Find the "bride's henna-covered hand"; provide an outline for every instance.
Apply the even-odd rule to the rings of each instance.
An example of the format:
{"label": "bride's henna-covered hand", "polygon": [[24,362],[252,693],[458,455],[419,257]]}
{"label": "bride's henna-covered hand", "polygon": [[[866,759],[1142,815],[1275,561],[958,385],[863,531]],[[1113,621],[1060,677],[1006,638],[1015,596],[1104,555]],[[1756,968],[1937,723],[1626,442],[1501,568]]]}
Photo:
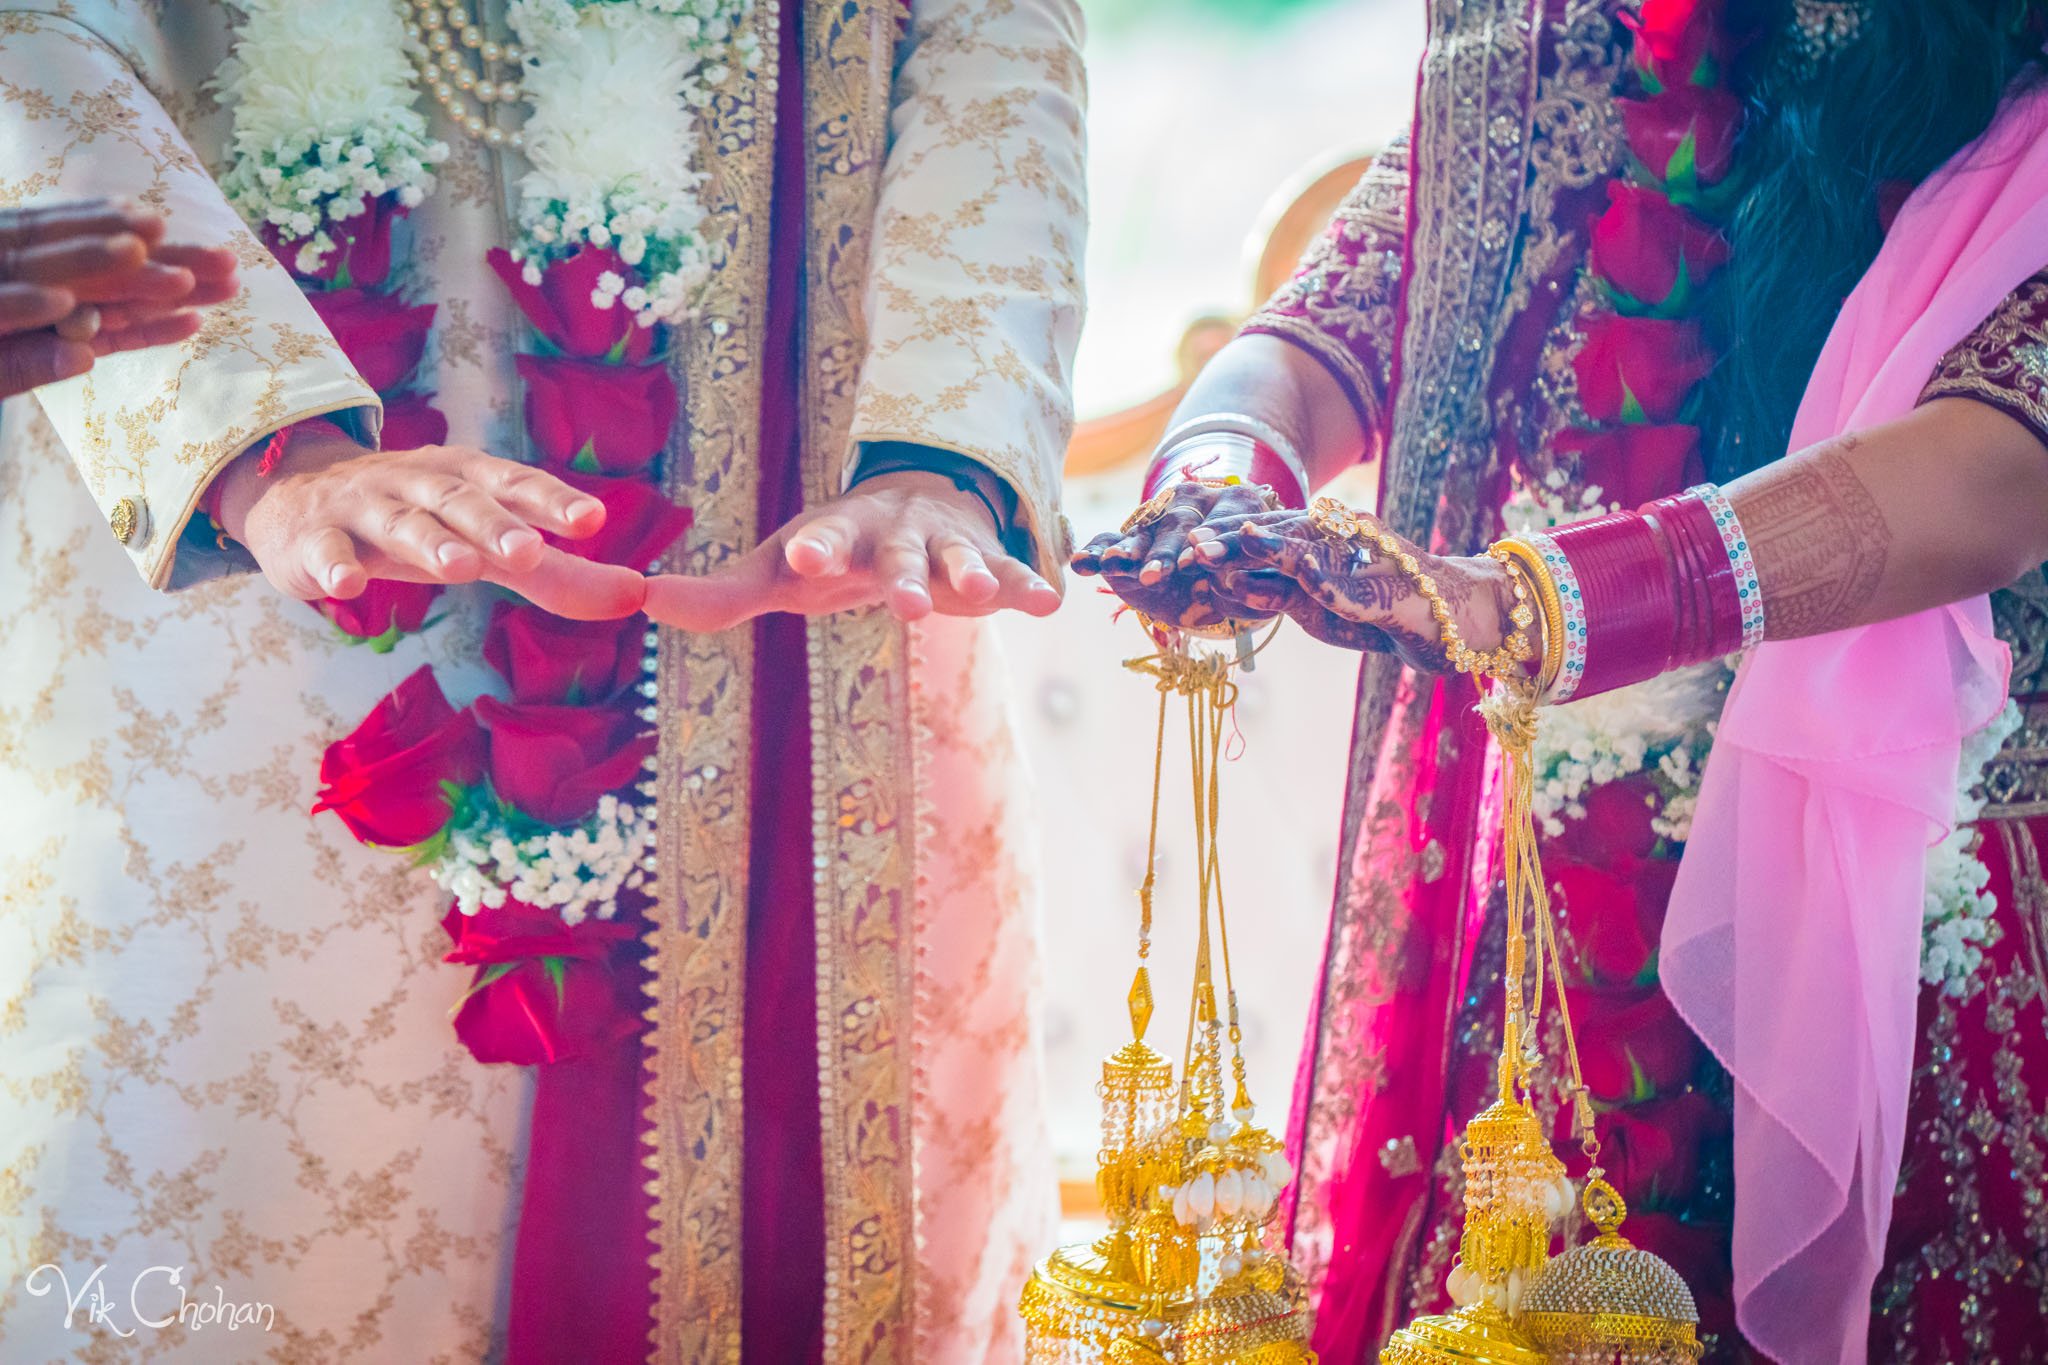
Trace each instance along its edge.
{"label": "bride's henna-covered hand", "polygon": [[[1246,517],[1230,528],[1202,527],[1192,531],[1182,558],[1182,578],[1196,572],[1217,578],[1226,593],[1248,576],[1246,570],[1275,572],[1298,588],[1305,599],[1330,617],[1368,630],[1409,664],[1434,673],[1449,669],[1440,630],[1428,600],[1400,565],[1361,544],[1334,541],[1316,526],[1311,511],[1286,511]],[[1514,593],[1504,567],[1489,557],[1440,557],[1403,542],[1449,607],[1461,638],[1476,652],[1497,649],[1508,633]],[[1291,612],[1318,639],[1330,636]]]}
{"label": "bride's henna-covered hand", "polygon": [[1226,569],[1213,576],[1217,597],[1227,605],[1226,616],[1241,622],[1285,615],[1312,637],[1323,643],[1360,652],[1384,653],[1393,651],[1392,641],[1378,628],[1337,616],[1308,595],[1296,581],[1272,569]]}
{"label": "bride's henna-covered hand", "polygon": [[1196,528],[1229,529],[1267,508],[1266,492],[1255,485],[1215,486],[1189,481],[1176,485],[1163,511],[1155,518],[1126,530],[1098,535],[1072,557],[1071,566],[1079,575],[1100,576],[1123,601],[1154,619],[1192,628],[1217,625],[1228,619],[1257,620],[1277,614],[1274,610],[1246,615],[1218,592],[1218,584],[1206,575],[1174,572]]}

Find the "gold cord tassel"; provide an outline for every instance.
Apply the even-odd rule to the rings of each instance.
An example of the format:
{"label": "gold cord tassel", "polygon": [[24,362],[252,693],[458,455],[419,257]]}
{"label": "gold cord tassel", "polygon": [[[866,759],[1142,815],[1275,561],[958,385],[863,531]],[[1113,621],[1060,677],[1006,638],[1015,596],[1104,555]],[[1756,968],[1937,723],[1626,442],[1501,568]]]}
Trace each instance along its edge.
{"label": "gold cord tassel", "polygon": [[[1218,830],[1223,735],[1237,692],[1230,673],[1257,651],[1196,654],[1186,636],[1153,627],[1159,653],[1127,665],[1152,677],[1160,695],[1150,846],[1140,898],[1139,963],[1126,998],[1133,1038],[1102,1065],[1102,1135],[1096,1182],[1110,1230],[1090,1245],[1063,1247],[1040,1262],[1019,1303],[1026,1326],[1026,1362],[1037,1365],[1314,1365],[1300,1283],[1282,1259],[1264,1249],[1261,1238],[1289,1176],[1279,1140],[1255,1123],[1244,1065],[1223,895]],[[1196,969],[1189,996],[1188,1033],[1179,1068],[1144,1041],[1155,1007],[1149,966],[1160,802],[1170,704],[1175,697],[1186,701],[1195,828],[1197,884]],[[1224,979],[1219,997],[1214,968],[1219,959]]]}

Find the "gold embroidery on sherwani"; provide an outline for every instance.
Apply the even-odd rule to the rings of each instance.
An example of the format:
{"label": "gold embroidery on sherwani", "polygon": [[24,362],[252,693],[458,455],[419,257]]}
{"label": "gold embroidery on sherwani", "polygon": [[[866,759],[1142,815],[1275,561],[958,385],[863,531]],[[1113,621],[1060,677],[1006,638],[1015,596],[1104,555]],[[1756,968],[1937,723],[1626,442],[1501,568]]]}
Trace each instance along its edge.
{"label": "gold embroidery on sherwani", "polygon": [[[915,813],[902,805],[912,788],[907,656],[903,626],[885,611],[875,610],[812,619],[808,627],[819,1050],[825,1229],[824,1337],[826,1361],[905,1360],[911,1355],[911,1239],[910,985]],[[873,223],[884,161],[897,8],[880,0],[813,8],[804,35],[810,233],[804,359],[805,494],[813,504],[837,494],[867,337],[862,310],[869,265],[870,234],[825,225]]]}
{"label": "gold embroidery on sherwani", "polygon": [[[165,74],[144,59],[160,47],[149,6],[58,6],[49,14],[9,13],[0,32],[0,52],[34,43],[33,57],[0,79],[0,104],[13,122],[14,134],[0,144],[0,205],[56,197],[125,193],[168,216],[173,237],[231,243],[242,269],[241,295],[209,312],[202,332],[178,346],[107,357],[87,376],[42,388],[36,394],[103,510],[127,500],[149,512],[127,549],[152,587],[173,584],[177,540],[214,473],[256,439],[290,422],[349,411],[365,436],[375,436],[379,401],[349,365],[291,279],[222,200],[181,129],[142,109]],[[206,381],[188,394],[185,380],[194,372]]]}
{"label": "gold embroidery on sherwani", "polygon": [[[1069,538],[1057,515],[1061,460],[1072,429],[1068,373],[1081,319],[1083,294],[1079,268],[1084,217],[1079,160],[1082,112],[1078,10],[1071,0],[918,0],[912,20],[913,37],[895,80],[896,138],[864,250],[871,255],[865,283],[868,325],[851,427],[855,442],[902,440],[963,453],[988,467],[1017,491],[1022,523],[1032,532],[1039,573],[1062,585]],[[888,89],[885,66],[876,70],[877,91]]]}
{"label": "gold embroidery on sherwani", "polygon": [[[650,944],[649,1149],[645,1159],[654,1198],[654,1359],[665,1365],[740,1359],[744,1144],[742,1063],[750,834],[752,628],[748,624],[712,637],[662,631],[659,668],[658,881]],[[759,442],[774,163],[778,8],[764,3],[750,17],[764,53],[759,73],[738,71],[706,112],[698,163],[707,169],[705,233],[716,261],[697,326],[679,330],[675,358],[683,412],[666,464],[666,493],[694,509],[695,527],[664,567],[696,575],[707,572],[755,545],[761,451]]]}

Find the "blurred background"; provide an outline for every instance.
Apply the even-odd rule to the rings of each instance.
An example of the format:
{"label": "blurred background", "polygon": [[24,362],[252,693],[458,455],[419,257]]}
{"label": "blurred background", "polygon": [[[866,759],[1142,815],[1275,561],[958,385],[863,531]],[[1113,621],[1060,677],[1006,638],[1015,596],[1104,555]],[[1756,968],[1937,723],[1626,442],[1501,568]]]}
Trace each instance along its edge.
{"label": "blurred background", "polygon": [[[1290,267],[1371,155],[1407,122],[1422,41],[1421,0],[1083,0],[1089,19],[1092,228],[1088,259],[1090,314],[1075,378],[1081,425],[1068,461],[1067,509],[1080,541],[1117,526],[1136,502],[1144,465],[1187,378]],[[1121,661],[1148,652],[1144,636],[1087,580],[1072,580],[1068,608],[1049,621],[999,617],[1041,812],[1040,882],[1046,924],[1048,1087],[1070,1217],[1089,1219],[1098,1121],[1094,1087],[1101,1059],[1129,1037],[1124,998],[1135,962],[1138,884],[1143,874],[1157,694]],[[1331,897],[1356,661],[1284,630],[1242,687],[1240,755],[1223,774],[1222,855],[1251,1087],[1267,1122],[1283,1122]],[[1154,960],[1157,1046],[1174,1052],[1184,1023],[1193,933],[1192,850],[1184,743],[1169,745]]]}

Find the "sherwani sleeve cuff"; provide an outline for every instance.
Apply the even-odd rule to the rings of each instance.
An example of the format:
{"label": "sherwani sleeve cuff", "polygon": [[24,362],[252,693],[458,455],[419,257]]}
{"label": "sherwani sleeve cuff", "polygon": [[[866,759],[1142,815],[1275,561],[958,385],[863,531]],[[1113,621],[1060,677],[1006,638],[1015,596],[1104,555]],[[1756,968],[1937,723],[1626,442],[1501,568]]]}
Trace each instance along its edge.
{"label": "sherwani sleeve cuff", "polygon": [[[901,441],[956,453],[987,467],[1013,491],[1034,547],[1034,566],[1049,583],[1061,585],[1072,536],[1060,512],[1060,476],[1073,423],[1070,383],[1083,309],[1081,271],[1084,234],[1082,19],[1074,0],[1020,0],[998,7],[979,0],[916,0],[896,81],[891,147],[885,164],[866,296],[868,343],[850,434],[851,447]],[[848,482],[858,461],[847,459]]]}
{"label": "sherwani sleeve cuff", "polygon": [[194,543],[183,535],[206,487],[233,457],[280,427],[315,416],[331,416],[372,445],[382,421],[379,399],[344,356],[291,277],[241,222],[151,87],[161,88],[162,38],[144,5],[64,4],[61,15],[0,3],[0,184],[22,187],[21,203],[126,195],[165,215],[168,240],[233,245],[244,285],[238,296],[206,312],[200,334],[182,344],[108,356],[82,377],[39,389],[35,395],[141,576],[154,588],[183,586],[236,567],[203,554],[189,566],[180,564]]}

